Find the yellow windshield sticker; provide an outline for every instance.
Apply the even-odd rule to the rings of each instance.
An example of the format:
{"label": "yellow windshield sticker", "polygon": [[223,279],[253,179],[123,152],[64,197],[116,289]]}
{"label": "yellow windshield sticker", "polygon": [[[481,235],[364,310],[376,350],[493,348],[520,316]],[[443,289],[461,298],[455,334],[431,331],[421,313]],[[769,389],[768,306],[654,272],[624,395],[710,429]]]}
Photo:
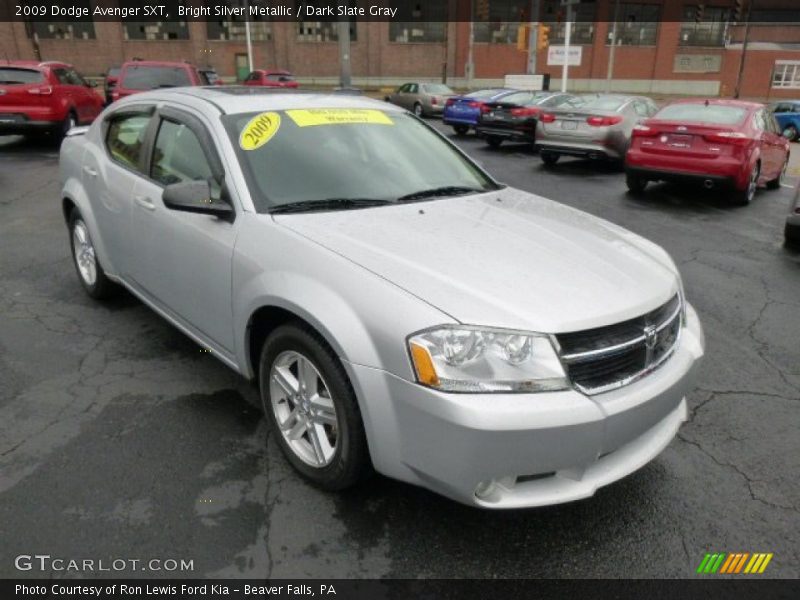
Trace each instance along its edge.
{"label": "yellow windshield sticker", "polygon": [[275,112],[266,112],[258,115],[249,121],[242,130],[239,140],[239,144],[242,149],[248,151],[255,150],[266,144],[277,132],[280,126],[281,118],[279,114]]}
{"label": "yellow windshield sticker", "polygon": [[370,124],[393,125],[393,121],[382,111],[373,109],[295,109],[286,111],[287,115],[300,127],[323,125],[348,124]]}

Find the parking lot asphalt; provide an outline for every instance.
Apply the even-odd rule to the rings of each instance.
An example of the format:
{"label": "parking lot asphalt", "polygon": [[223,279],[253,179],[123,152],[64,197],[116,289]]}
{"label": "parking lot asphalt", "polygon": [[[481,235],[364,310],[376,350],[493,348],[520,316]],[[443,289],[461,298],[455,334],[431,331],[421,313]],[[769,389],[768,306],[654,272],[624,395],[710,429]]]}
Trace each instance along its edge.
{"label": "parking lot asphalt", "polygon": [[782,232],[791,190],[760,191],[751,206],[731,208],[720,194],[653,184],[640,200],[626,195],[623,175],[616,167],[568,159],[547,170],[527,148],[509,145],[493,151],[472,136],[454,140],[499,180],[608,219],[665,246],[681,267],[688,297],[700,314],[709,343],[697,390],[690,395],[691,419],[664,453],[641,470],[584,501],[542,509],[497,513],[464,507],[420,489],[377,476],[360,488],[341,494],[326,494],[308,486],[289,468],[267,431],[252,387],[128,294],[104,306],[89,299],[80,287],[71,262],[65,225],[60,209],[56,148],[0,137],[0,540],[0,576],[73,577],[71,572],[16,571],[13,558],[21,554],[46,554],[60,558],[193,560],[193,572],[98,572],[100,576],[339,577],[692,577],[705,552],[774,552],[767,574],[776,577],[798,577],[800,551],[800,255],[782,247]]}

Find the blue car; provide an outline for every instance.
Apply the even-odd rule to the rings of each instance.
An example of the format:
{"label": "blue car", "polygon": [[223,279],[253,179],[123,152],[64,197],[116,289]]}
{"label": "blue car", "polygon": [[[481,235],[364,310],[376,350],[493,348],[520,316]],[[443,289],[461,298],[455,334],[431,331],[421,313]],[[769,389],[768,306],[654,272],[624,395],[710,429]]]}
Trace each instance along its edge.
{"label": "blue car", "polygon": [[774,114],[784,136],[791,141],[798,141],[800,138],[800,100],[790,100],[786,101],[781,101],[771,104],[770,109]]}
{"label": "blue car", "polygon": [[493,102],[504,96],[517,90],[502,88],[493,88],[475,91],[461,96],[456,96],[447,100],[443,115],[443,123],[452,126],[457,135],[463,135],[476,126],[483,104],[487,102]]}

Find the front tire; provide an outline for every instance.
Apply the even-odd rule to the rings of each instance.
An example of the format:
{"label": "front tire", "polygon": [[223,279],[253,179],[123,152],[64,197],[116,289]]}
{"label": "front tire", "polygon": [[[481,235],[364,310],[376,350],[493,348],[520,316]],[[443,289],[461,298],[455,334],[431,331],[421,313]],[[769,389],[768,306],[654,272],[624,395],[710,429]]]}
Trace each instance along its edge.
{"label": "front tire", "polygon": [[797,129],[794,125],[790,125],[783,129],[782,133],[790,142],[797,141],[800,134]]}
{"label": "front tire", "polygon": [[366,475],[371,468],[364,429],[356,397],[345,371],[335,354],[313,330],[299,324],[288,324],[277,328],[267,339],[262,349],[259,367],[259,385],[264,411],[275,439],[289,462],[304,478],[317,487],[332,491],[351,487]]}
{"label": "front tire", "polygon": [[419,103],[415,103],[413,107],[413,111],[416,116],[420,118],[424,117],[424,113],[423,106]]}
{"label": "front tire", "polygon": [[775,190],[780,188],[785,176],[786,171],[788,166],[789,160],[788,155],[779,174],[775,179],[771,180],[766,184],[766,188],[770,190]]}
{"label": "front tire", "polygon": [[77,209],[73,209],[70,215],[69,222],[70,242],[73,261],[79,279],[83,287],[89,296],[97,300],[102,300],[112,297],[116,292],[118,288],[106,275],[97,257],[88,227]]}
{"label": "front tire", "polygon": [[785,226],[784,235],[784,240],[785,246],[796,249],[800,249],[800,226],[796,225],[790,225],[788,222]]}

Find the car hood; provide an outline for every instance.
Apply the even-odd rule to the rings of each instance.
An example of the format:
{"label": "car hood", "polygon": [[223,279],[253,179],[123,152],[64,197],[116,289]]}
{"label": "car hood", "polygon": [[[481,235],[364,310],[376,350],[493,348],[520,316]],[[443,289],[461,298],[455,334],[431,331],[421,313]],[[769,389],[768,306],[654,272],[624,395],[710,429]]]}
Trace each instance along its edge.
{"label": "car hood", "polygon": [[505,188],[500,191],[478,195],[375,208],[274,216],[276,222],[344,257],[427,302],[462,323],[556,333],[591,328],[636,317],[668,301],[678,290],[679,282],[673,262],[660,247],[611,223],[555,202],[519,190]]}

